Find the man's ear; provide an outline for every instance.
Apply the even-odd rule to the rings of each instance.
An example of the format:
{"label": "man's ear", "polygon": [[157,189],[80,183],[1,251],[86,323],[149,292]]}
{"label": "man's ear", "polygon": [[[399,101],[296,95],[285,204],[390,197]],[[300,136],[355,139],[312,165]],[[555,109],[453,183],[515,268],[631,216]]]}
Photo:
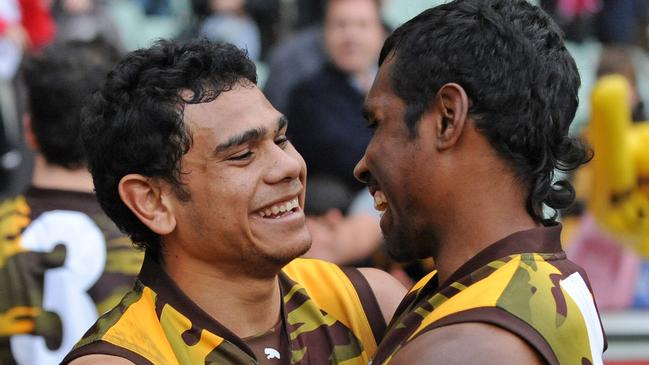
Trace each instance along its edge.
{"label": "man's ear", "polygon": [[23,130],[24,136],[25,141],[28,147],[34,151],[38,151],[38,144],[35,136],[33,132],[32,123],[32,118],[30,114],[25,113],[22,117]]}
{"label": "man's ear", "polygon": [[157,179],[148,178],[138,174],[129,174],[121,178],[118,187],[118,191],[122,200],[141,222],[145,225],[152,231],[160,235],[166,235],[170,233],[175,229],[176,221],[171,202],[171,197],[166,186]]}
{"label": "man's ear", "polygon": [[468,115],[469,102],[468,97],[464,89],[459,85],[455,83],[449,83],[442,86],[437,93],[432,110],[435,117],[436,129],[435,143],[438,150],[445,150],[455,146],[461,135],[465,126]]}

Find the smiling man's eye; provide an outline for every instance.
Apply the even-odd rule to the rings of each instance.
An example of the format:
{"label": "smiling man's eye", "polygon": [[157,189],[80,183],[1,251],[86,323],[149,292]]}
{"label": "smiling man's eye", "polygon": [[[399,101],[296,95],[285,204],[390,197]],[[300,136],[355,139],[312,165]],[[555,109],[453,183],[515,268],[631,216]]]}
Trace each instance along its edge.
{"label": "smiling man's eye", "polygon": [[230,157],[229,160],[239,161],[241,160],[245,160],[249,158],[253,155],[252,151],[248,150],[246,150],[239,153]]}
{"label": "smiling man's eye", "polygon": [[275,143],[279,146],[283,148],[288,144],[289,140],[287,136],[285,135],[280,135],[275,139]]}

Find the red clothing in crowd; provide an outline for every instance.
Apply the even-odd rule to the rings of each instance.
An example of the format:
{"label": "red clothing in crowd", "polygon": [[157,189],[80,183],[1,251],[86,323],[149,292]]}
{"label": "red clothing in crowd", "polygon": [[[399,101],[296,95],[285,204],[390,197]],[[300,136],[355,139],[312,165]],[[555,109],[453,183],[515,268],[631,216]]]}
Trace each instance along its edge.
{"label": "red clothing in crowd", "polygon": [[[32,48],[38,49],[46,45],[54,39],[56,29],[55,24],[49,9],[45,4],[43,0],[19,0],[21,16],[21,23],[29,37]],[[6,31],[11,23],[5,19],[0,18],[0,34]]]}
{"label": "red clothing in crowd", "polygon": [[33,48],[38,49],[46,45],[54,39],[56,29],[54,20],[51,15],[50,10],[45,4],[43,0],[19,0],[22,17],[21,21],[24,28],[28,34]]}

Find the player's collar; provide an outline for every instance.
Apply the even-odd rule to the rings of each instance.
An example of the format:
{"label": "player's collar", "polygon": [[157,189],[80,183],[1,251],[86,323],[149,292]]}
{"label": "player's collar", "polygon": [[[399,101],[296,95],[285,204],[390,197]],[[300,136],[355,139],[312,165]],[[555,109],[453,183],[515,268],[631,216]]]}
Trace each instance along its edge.
{"label": "player's collar", "polygon": [[[192,321],[192,330],[200,329],[204,329],[218,336],[231,343],[248,354],[252,359],[256,359],[253,353],[241,338],[240,338],[207,313],[191,300],[176,284],[168,275],[158,262],[147,252],[138,278],[144,285],[148,287],[157,294],[156,301],[156,311],[159,317],[165,305],[169,305]],[[214,287],[215,300],[219,299],[218,289]]]}
{"label": "player's collar", "polygon": [[526,253],[544,253],[548,254],[563,253],[560,238],[562,227],[561,223],[552,226],[542,227],[516,232],[491,244],[477,254],[465,263],[457,270],[439,287],[442,288],[468,275],[493,261],[512,255]]}

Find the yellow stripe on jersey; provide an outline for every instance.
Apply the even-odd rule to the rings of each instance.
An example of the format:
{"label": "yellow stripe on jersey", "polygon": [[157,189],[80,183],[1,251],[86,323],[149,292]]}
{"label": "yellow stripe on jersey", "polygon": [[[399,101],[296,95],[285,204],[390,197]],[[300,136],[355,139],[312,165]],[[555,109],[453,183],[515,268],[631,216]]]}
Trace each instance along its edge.
{"label": "yellow stripe on jersey", "polygon": [[144,287],[141,298],[136,302],[131,304],[121,316],[118,322],[114,325],[102,336],[102,340],[131,351],[140,355],[148,359],[155,364],[167,364],[169,365],[178,364],[173,350],[168,341],[165,333],[156,315],[156,312],[150,308],[155,308],[156,294],[148,287]]}
{"label": "yellow stripe on jersey", "polygon": [[[351,330],[364,346],[364,351],[368,357],[376,353],[377,344],[371,329],[369,321],[363,309],[361,301],[351,281],[337,265],[318,260],[308,259],[295,259],[282,269],[293,281],[301,284],[307,291],[310,298],[326,312],[337,319]],[[306,265],[310,269],[305,269]]]}
{"label": "yellow stripe on jersey", "polygon": [[457,294],[437,308],[423,319],[420,325],[408,339],[409,341],[422,330],[433,323],[442,318],[465,310],[483,307],[491,307],[495,306],[498,300],[510,281],[519,265],[520,261],[520,256],[514,259],[488,277],[470,286],[471,290],[462,291]]}
{"label": "yellow stripe on jersey", "polygon": [[192,322],[187,318],[167,303],[163,308],[160,319],[160,323],[175,354],[180,364],[200,364],[205,363],[207,355],[209,354],[224,341],[224,339],[206,330],[202,330],[200,339],[196,344],[191,346],[185,343],[181,335],[192,328]]}
{"label": "yellow stripe on jersey", "polygon": [[417,292],[419,290],[428,283],[431,279],[431,278],[437,274],[437,270],[433,270],[428,274],[426,275],[415,284],[409,291],[409,293]]}

